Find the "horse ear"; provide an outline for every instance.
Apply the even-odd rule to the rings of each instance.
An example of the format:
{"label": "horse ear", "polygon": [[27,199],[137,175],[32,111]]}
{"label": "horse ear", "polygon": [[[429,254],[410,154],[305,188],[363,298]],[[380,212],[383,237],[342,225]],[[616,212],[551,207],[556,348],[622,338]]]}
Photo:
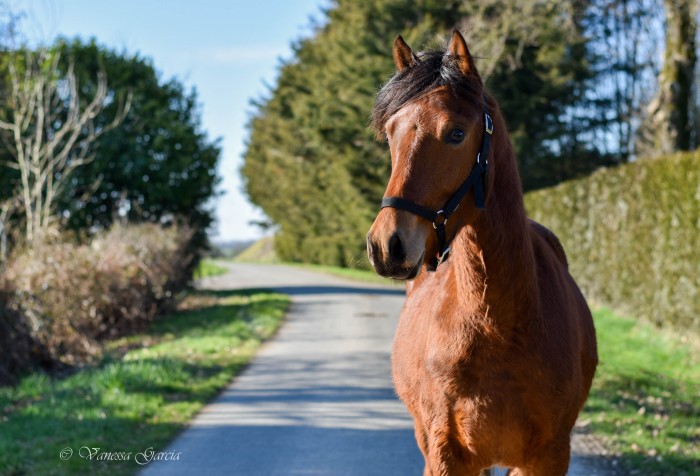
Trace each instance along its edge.
{"label": "horse ear", "polygon": [[478,78],[479,76],[475,66],[473,58],[470,53],[465,40],[461,33],[455,28],[453,31],[452,38],[448,47],[446,54],[455,58],[458,66],[461,71],[465,76],[470,75],[474,75]]}
{"label": "horse ear", "polygon": [[395,40],[393,46],[393,59],[398,72],[400,72],[412,66],[418,62],[418,59],[404,40],[401,35],[398,35]]}

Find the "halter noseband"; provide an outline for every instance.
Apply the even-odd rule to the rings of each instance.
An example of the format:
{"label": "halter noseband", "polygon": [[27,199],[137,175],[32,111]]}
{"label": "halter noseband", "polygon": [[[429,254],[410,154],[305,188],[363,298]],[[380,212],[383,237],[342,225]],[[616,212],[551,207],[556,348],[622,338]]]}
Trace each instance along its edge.
{"label": "halter noseband", "polygon": [[383,197],[380,208],[390,207],[407,211],[432,222],[438,238],[440,252],[428,264],[428,271],[435,271],[438,266],[449,257],[450,243],[446,237],[446,226],[448,218],[455,212],[470,189],[474,188],[474,198],[475,206],[479,209],[485,209],[485,197],[487,193],[488,181],[488,158],[491,136],[493,132],[493,122],[484,104],[484,128],[480,150],[476,157],[476,161],[469,175],[456,191],[439,211],[434,211],[407,199],[396,197]]}

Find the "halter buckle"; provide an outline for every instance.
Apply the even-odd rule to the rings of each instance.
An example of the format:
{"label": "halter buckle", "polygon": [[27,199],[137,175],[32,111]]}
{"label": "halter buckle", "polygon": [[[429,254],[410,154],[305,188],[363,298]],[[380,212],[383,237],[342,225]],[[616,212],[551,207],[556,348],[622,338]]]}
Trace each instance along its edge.
{"label": "halter buckle", "polygon": [[443,250],[438,256],[437,261],[437,266],[438,266],[444,262],[447,258],[450,252],[451,248],[449,246]]}
{"label": "halter buckle", "polygon": [[[445,213],[442,209],[438,211],[437,211],[435,215],[435,219],[432,224],[433,224],[434,229],[436,229],[440,226],[446,226],[447,222],[447,218],[445,217]],[[438,222],[438,217],[442,217],[442,221]]]}
{"label": "halter buckle", "polygon": [[492,119],[488,113],[484,113],[485,124],[484,125],[485,132],[489,134],[490,135],[492,135],[493,131],[493,123]]}

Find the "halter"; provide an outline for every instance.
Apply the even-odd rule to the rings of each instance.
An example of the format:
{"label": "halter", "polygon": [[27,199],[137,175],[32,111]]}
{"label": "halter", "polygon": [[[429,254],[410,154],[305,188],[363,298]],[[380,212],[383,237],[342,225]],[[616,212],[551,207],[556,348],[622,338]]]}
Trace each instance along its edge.
{"label": "halter", "polygon": [[432,222],[438,238],[440,252],[428,265],[428,271],[435,271],[437,267],[448,258],[450,250],[450,243],[446,237],[446,226],[448,218],[457,210],[462,200],[472,187],[474,191],[474,198],[475,206],[479,209],[485,209],[485,200],[488,184],[488,158],[491,136],[493,132],[493,122],[484,104],[484,126],[480,150],[476,157],[476,161],[470,173],[466,179],[440,210],[434,211],[407,199],[396,197],[383,197],[381,204],[381,209],[389,207],[410,212]]}

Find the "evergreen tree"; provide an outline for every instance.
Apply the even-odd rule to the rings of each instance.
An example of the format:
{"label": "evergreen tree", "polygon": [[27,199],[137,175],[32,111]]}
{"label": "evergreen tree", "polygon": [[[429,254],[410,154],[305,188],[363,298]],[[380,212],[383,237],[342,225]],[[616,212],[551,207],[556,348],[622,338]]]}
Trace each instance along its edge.
{"label": "evergreen tree", "polygon": [[[58,200],[64,226],[79,232],[105,228],[118,218],[136,222],[149,221],[165,224],[183,219],[197,231],[192,245],[198,248],[205,244],[207,229],[213,221],[211,202],[218,179],[216,169],[220,154],[218,141],[210,141],[202,130],[195,90],[188,91],[176,80],[162,81],[150,61],[140,57],[105,49],[92,40],[88,42],[58,39],[52,48],[62,54],[58,68],[65,70],[72,63],[83,100],[93,96],[99,71],[107,77],[108,104],[94,120],[95,128],[103,127],[111,122],[127,94],[131,96],[131,107],[120,126],[101,135],[94,145],[94,160],[74,170],[70,182]],[[1,199],[9,198],[15,190],[16,173],[7,168],[0,179]]]}
{"label": "evergreen tree", "polygon": [[500,102],[511,131],[527,189],[548,185],[587,173],[611,159],[584,138],[595,122],[584,92],[591,79],[589,64],[593,59],[583,33],[584,4],[572,1],[555,4],[543,0],[528,3],[527,7],[517,0],[490,0],[483,2],[441,1],[337,0],[327,12],[327,20],[312,37],[295,44],[293,59],[281,67],[278,81],[267,97],[255,103],[256,110],[249,124],[250,132],[243,170],[248,194],[280,228],[275,243],[282,259],[355,266],[365,259],[364,236],[375,215],[390,171],[387,146],[376,141],[367,126],[376,91],[394,72],[390,45],[398,32],[417,50],[442,46],[440,38],[456,25],[461,26],[479,58],[477,67],[488,77],[487,85]]}
{"label": "evergreen tree", "polygon": [[[364,234],[369,227],[381,197],[389,169],[388,152],[383,144],[377,142],[368,127],[368,118],[377,89],[393,72],[390,37],[384,33],[403,31],[409,39],[422,44],[432,37],[437,26],[429,12],[445,15],[443,2],[419,2],[421,7],[414,7],[413,2],[341,1],[328,14],[328,22],[314,37],[295,44],[295,58],[282,67],[277,85],[266,100],[257,103],[257,111],[250,123],[250,136],[243,173],[247,180],[247,190],[250,196],[280,228],[276,241],[277,251],[284,259],[350,265],[365,261]],[[405,11],[414,12],[414,18],[407,17]]]}
{"label": "evergreen tree", "polygon": [[600,58],[589,46],[585,25],[589,9],[588,3],[569,1],[561,2],[505,0],[486,0],[481,2],[464,2],[462,26],[472,44],[469,48],[478,56],[485,57],[476,65],[486,78],[486,86],[499,102],[507,123],[520,168],[521,177],[525,191],[552,185],[587,174],[601,166],[615,164],[615,157],[605,151],[593,137],[593,132],[608,124],[598,112],[598,105],[586,95],[595,80],[595,67]]}

